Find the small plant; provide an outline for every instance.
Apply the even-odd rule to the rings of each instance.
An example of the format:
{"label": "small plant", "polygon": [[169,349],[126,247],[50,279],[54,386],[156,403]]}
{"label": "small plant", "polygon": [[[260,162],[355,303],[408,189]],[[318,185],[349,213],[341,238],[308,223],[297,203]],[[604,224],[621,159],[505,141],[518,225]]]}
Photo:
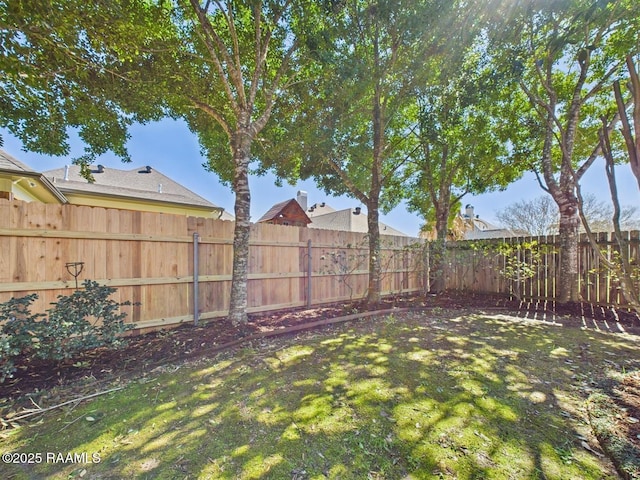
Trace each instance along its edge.
{"label": "small plant", "polygon": [[14,359],[17,355],[24,354],[42,359],[59,360],[71,357],[81,351],[99,347],[117,348],[125,342],[121,334],[133,328],[133,325],[124,323],[126,314],[119,311],[121,306],[131,305],[131,302],[118,303],[109,297],[117,290],[87,279],[83,284],[83,288],[67,296],[58,296],[58,301],[44,314],[31,314],[30,308],[37,295],[33,294],[20,298],[14,298],[0,305],[0,383],[15,371]]}
{"label": "small plant", "polygon": [[346,248],[323,252],[321,259],[324,263],[321,269],[321,273],[337,277],[338,281],[346,286],[349,292],[349,298],[353,300],[353,287],[352,285],[353,277],[366,263],[368,259],[368,253],[363,253],[361,250],[367,246],[363,242],[363,245],[355,245],[347,244]]}

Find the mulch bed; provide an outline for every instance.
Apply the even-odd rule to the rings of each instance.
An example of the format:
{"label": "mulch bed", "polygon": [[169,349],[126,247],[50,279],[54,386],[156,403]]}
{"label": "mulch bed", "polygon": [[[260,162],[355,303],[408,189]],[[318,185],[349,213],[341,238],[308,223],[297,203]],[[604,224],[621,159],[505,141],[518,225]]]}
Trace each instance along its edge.
{"label": "mulch bed", "polygon": [[[320,320],[336,318],[373,309],[414,308],[427,312],[442,309],[463,309],[467,311],[508,313],[518,317],[558,323],[568,326],[640,335],[640,317],[634,312],[585,304],[576,304],[559,306],[543,302],[523,302],[492,295],[457,294],[387,298],[374,308],[356,302],[330,305],[308,309],[301,308],[250,315],[248,324],[240,329],[223,320],[215,320],[197,327],[190,325],[130,337],[127,346],[118,350],[97,349],[61,362],[51,362],[18,358],[16,364],[18,368],[13,377],[0,384],[0,411],[18,411],[22,407],[33,407],[30,398],[41,399],[45,396],[49,406],[60,400],[69,400],[75,392],[78,396],[108,388],[119,381],[141,377],[162,366],[216,354],[228,343],[264,332],[270,332]],[[640,375],[630,376],[614,401],[621,406],[628,417],[640,418]],[[620,419],[620,432],[640,449],[640,425]],[[65,398],[47,395],[49,391],[65,390]]]}

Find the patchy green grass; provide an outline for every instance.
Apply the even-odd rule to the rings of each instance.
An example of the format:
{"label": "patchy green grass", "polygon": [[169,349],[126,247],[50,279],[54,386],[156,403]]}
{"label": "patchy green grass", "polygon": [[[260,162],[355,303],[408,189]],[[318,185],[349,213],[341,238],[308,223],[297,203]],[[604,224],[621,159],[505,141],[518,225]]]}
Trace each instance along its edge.
{"label": "patchy green grass", "polygon": [[618,423],[624,421],[625,413],[612,400],[611,396],[599,392],[591,395],[588,400],[587,407],[591,426],[602,447],[615,464],[620,475],[626,480],[640,480],[640,451],[625,435],[627,431],[619,429]]}
{"label": "patchy green grass", "polygon": [[[465,479],[593,479],[616,478],[607,460],[583,447],[590,440],[584,404],[596,381],[608,374],[612,357],[628,369],[639,368],[640,344],[633,338],[477,315],[457,316],[443,310],[436,318],[415,314],[367,320],[304,335],[271,340],[186,366],[177,367],[130,383],[125,389],[66,409],[53,411],[32,423],[3,434],[1,451],[43,455],[43,461],[18,465],[0,464],[1,478],[85,478],[356,479],[452,478]],[[47,462],[47,452],[86,454],[81,463]]]}

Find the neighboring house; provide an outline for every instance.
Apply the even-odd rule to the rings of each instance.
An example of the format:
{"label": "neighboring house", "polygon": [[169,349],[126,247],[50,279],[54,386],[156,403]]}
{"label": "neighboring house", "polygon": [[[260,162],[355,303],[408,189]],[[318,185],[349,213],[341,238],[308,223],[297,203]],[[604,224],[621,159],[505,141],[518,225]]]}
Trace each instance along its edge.
{"label": "neighboring house", "polygon": [[[361,211],[361,207],[355,207],[331,212],[320,215],[312,215],[311,218],[312,223],[308,226],[311,228],[325,229],[364,233],[368,232],[367,214]],[[379,221],[379,230],[381,235],[406,236],[406,234],[395,229]]]}
{"label": "neighboring house", "polygon": [[[508,238],[526,235],[526,233],[516,232],[510,229],[496,226],[476,215],[472,205],[466,204],[464,213],[460,213],[454,218],[452,226],[449,231],[449,239],[454,240],[475,240],[495,238]],[[421,234],[421,237],[430,240],[436,240],[436,234],[435,229]]]}
{"label": "neighboring house", "polygon": [[260,218],[257,223],[264,223],[302,227],[305,227],[312,222],[296,199],[291,199],[275,205]]}
{"label": "neighboring house", "polygon": [[522,232],[516,232],[510,229],[496,226],[474,214],[474,207],[468,203],[465,207],[465,213],[461,215],[464,231],[464,240],[476,240],[494,238],[508,238],[522,236]]}
{"label": "neighboring house", "polygon": [[109,168],[99,165],[90,167],[94,182],[89,182],[80,175],[80,167],[75,165],[43,172],[51,182],[68,200],[71,204],[121,209],[168,213],[228,220],[233,220],[232,216],[225,212],[223,208],[217,206],[149,166],[127,170]]}
{"label": "neighboring house", "polygon": [[0,198],[11,200],[15,199],[29,202],[34,201],[45,203],[68,203],[67,199],[44,175],[34,171],[3,150],[0,150]]}
{"label": "neighboring house", "polygon": [[[292,220],[288,220],[283,210],[287,208],[304,214],[304,218],[298,218],[298,226],[306,226],[312,228],[356,232],[364,233],[368,232],[367,216],[360,207],[345,209],[337,211],[323,202],[307,206],[307,193],[299,190],[296,198],[274,205],[258,222],[276,223],[279,218],[286,221],[288,225],[293,225]],[[385,224],[379,222],[380,234],[386,235],[403,236],[407,235]]]}
{"label": "neighboring house", "polygon": [[229,220],[234,218],[222,209],[150,167],[146,167],[129,170],[122,170],[100,166],[90,168],[95,181],[91,183],[80,176],[80,167],[75,165],[40,173],[36,172],[3,150],[0,150],[0,198],[47,203],[70,204],[143,211],[168,213]]}

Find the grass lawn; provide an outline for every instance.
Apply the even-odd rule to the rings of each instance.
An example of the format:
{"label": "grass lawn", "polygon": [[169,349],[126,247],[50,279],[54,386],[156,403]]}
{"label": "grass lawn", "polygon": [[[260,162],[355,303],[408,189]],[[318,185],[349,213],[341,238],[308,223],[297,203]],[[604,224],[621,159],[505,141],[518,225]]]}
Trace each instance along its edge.
{"label": "grass lawn", "polygon": [[637,338],[461,312],[445,311],[427,314],[403,314],[359,321],[294,336],[264,340],[242,349],[182,365],[169,366],[123,385],[122,390],[50,412],[17,429],[2,432],[1,451],[31,454],[32,463],[14,464],[0,463],[0,478],[82,478],[361,479],[590,479],[617,478],[608,460],[596,452],[585,412],[586,400],[602,381],[640,367],[640,343]]}

